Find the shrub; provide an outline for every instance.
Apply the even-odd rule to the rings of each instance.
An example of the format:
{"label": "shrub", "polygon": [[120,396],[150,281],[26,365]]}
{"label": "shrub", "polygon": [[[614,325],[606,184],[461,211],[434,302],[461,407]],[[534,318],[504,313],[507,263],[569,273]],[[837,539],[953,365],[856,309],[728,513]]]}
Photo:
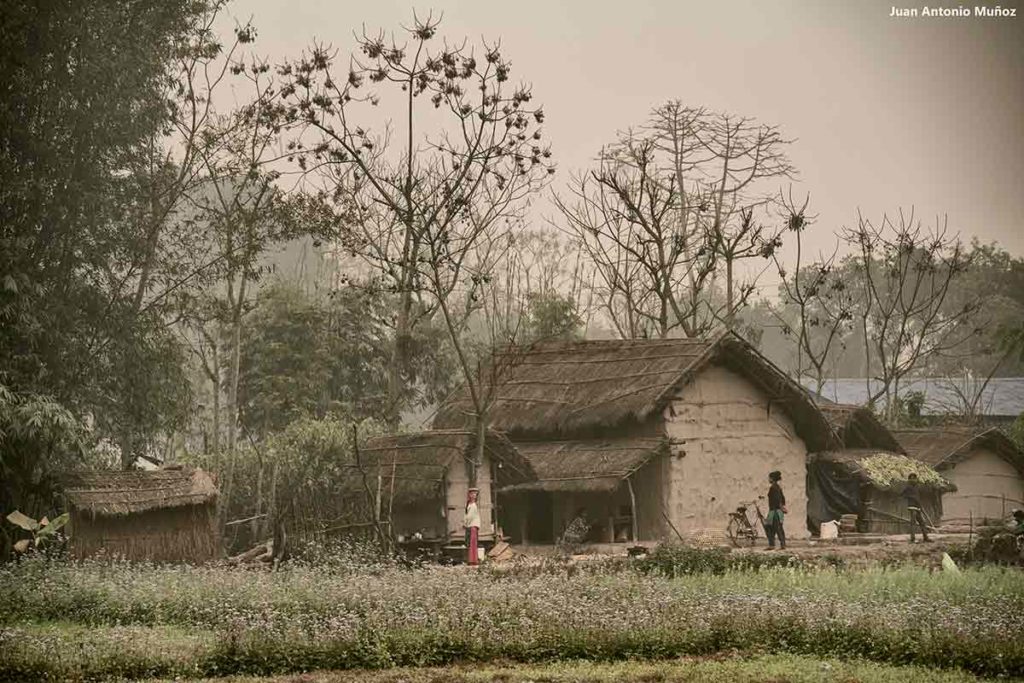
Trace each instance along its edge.
{"label": "shrub", "polygon": [[672,577],[692,574],[707,573],[715,575],[722,575],[729,571],[757,571],[768,568],[781,567],[801,567],[800,559],[792,555],[774,554],[733,553],[729,548],[716,547],[712,548],[700,548],[678,544],[662,544],[649,554],[637,561],[636,568],[643,573]]}

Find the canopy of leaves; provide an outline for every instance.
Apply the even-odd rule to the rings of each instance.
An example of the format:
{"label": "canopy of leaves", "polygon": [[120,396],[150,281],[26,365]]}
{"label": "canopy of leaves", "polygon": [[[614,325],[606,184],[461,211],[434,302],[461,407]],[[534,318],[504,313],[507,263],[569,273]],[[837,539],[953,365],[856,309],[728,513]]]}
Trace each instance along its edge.
{"label": "canopy of leaves", "polygon": [[12,391],[25,396],[49,396],[72,415],[94,415],[98,425],[130,442],[145,438],[175,416],[187,389],[180,371],[180,355],[158,315],[137,310],[130,285],[138,243],[135,206],[146,199],[138,196],[131,170],[142,166],[148,144],[162,133],[168,120],[168,67],[206,3],[193,0],[61,0],[5,3],[0,22],[0,175],[0,362]]}
{"label": "canopy of leaves", "polygon": [[[243,342],[239,392],[242,421],[250,433],[263,435],[281,430],[300,417],[322,418],[334,414],[357,418],[384,417],[387,405],[387,374],[394,334],[392,326],[396,297],[371,286],[346,286],[327,293],[309,292],[294,284],[277,280],[263,287],[256,307],[246,323],[247,334]],[[454,369],[445,350],[443,332],[423,323],[405,341],[408,364],[403,373],[407,390],[402,404],[408,406],[436,402],[450,390]]]}

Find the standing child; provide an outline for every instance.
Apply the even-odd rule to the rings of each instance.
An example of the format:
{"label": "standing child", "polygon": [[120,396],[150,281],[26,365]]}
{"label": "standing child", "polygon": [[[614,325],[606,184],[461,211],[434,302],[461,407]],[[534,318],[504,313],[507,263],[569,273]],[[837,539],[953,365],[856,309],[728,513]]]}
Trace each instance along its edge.
{"label": "standing child", "polygon": [[480,522],[480,515],[477,503],[479,490],[475,488],[470,488],[467,495],[467,501],[464,519],[465,537],[465,542],[468,549],[468,563],[471,565],[477,565],[479,560],[478,555],[478,541]]}
{"label": "standing child", "polygon": [[782,550],[786,548],[786,542],[783,524],[785,515],[788,511],[784,494],[779,483],[782,478],[781,471],[774,471],[769,474],[770,487],[768,493],[768,504],[769,510],[765,523],[769,549],[774,549],[777,536]]}

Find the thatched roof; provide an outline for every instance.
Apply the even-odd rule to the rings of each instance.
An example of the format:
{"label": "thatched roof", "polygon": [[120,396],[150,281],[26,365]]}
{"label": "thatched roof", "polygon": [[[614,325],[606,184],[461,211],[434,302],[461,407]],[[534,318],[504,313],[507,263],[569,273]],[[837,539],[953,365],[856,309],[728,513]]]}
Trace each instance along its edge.
{"label": "thatched roof", "polygon": [[517,442],[516,447],[531,464],[538,480],[504,487],[502,491],[614,491],[624,479],[639,469],[658,453],[666,452],[667,440],[659,438],[618,438],[569,441]]}
{"label": "thatched roof", "polygon": [[819,407],[846,448],[877,448],[898,453],[905,453],[904,449],[892,432],[867,407],[839,404],[824,400],[819,400]]}
{"label": "thatched roof", "polygon": [[981,448],[989,449],[1012,464],[1024,477],[1024,454],[1002,430],[994,427],[976,427],[956,425],[948,425],[924,428],[896,430],[895,435],[910,455],[939,470],[956,464],[969,457],[974,449]]}
{"label": "thatched roof", "polygon": [[[496,396],[489,411],[489,426],[513,435],[537,438],[611,428],[626,422],[639,423],[661,412],[684,385],[710,364],[722,364],[754,382],[787,411],[812,451],[839,446],[838,438],[805,390],[735,334],[730,333],[711,339],[626,340],[577,341],[542,344],[527,348],[510,348],[495,355],[483,373]],[[447,428],[467,425],[473,408],[465,389],[460,389],[439,410],[433,426]]]}
{"label": "thatched roof", "polygon": [[65,492],[66,499],[72,510],[86,511],[98,516],[126,515],[154,510],[209,504],[215,501],[218,491],[211,475],[200,469],[184,467],[147,471],[100,471],[75,473],[67,477]]}
{"label": "thatched roof", "polygon": [[902,454],[875,449],[845,449],[814,454],[810,459],[811,463],[829,463],[842,468],[848,474],[855,477],[864,483],[883,490],[897,490],[908,482],[910,473],[916,474],[920,483],[924,487],[945,491],[955,491],[956,487],[932,468],[920,461]]}
{"label": "thatched roof", "polygon": [[[375,490],[378,476],[382,477],[385,496],[390,497],[393,485],[395,503],[408,504],[441,496],[446,470],[472,456],[476,442],[476,434],[467,430],[431,430],[407,434],[388,435],[370,439],[360,450],[360,464],[347,467],[352,473],[338,484],[342,492],[359,495],[365,493],[363,474],[371,483],[371,489]],[[485,439],[485,451],[498,465],[498,485],[518,483],[534,479],[535,475],[530,465],[504,435],[488,429]]]}

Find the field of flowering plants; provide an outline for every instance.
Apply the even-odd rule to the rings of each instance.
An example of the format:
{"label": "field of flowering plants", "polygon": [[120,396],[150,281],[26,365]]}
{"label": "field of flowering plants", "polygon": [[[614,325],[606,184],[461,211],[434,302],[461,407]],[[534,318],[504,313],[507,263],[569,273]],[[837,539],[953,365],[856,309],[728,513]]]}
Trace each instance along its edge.
{"label": "field of flowering plants", "polygon": [[620,561],[576,566],[560,564],[500,568],[372,566],[353,563],[293,564],[277,571],[81,563],[35,559],[0,568],[0,680],[89,680],[150,677],[197,678],[234,674],[266,675],[329,669],[383,669],[491,662],[514,662],[537,665],[580,660],[599,663],[629,660],[658,661],[732,653],[754,658],[768,653],[817,660],[871,661],[888,665],[943,668],[956,675],[1024,676],[1024,572],[988,566],[952,574],[911,567],[850,570],[775,562],[773,566],[686,565],[688,571],[666,571],[664,566]]}

